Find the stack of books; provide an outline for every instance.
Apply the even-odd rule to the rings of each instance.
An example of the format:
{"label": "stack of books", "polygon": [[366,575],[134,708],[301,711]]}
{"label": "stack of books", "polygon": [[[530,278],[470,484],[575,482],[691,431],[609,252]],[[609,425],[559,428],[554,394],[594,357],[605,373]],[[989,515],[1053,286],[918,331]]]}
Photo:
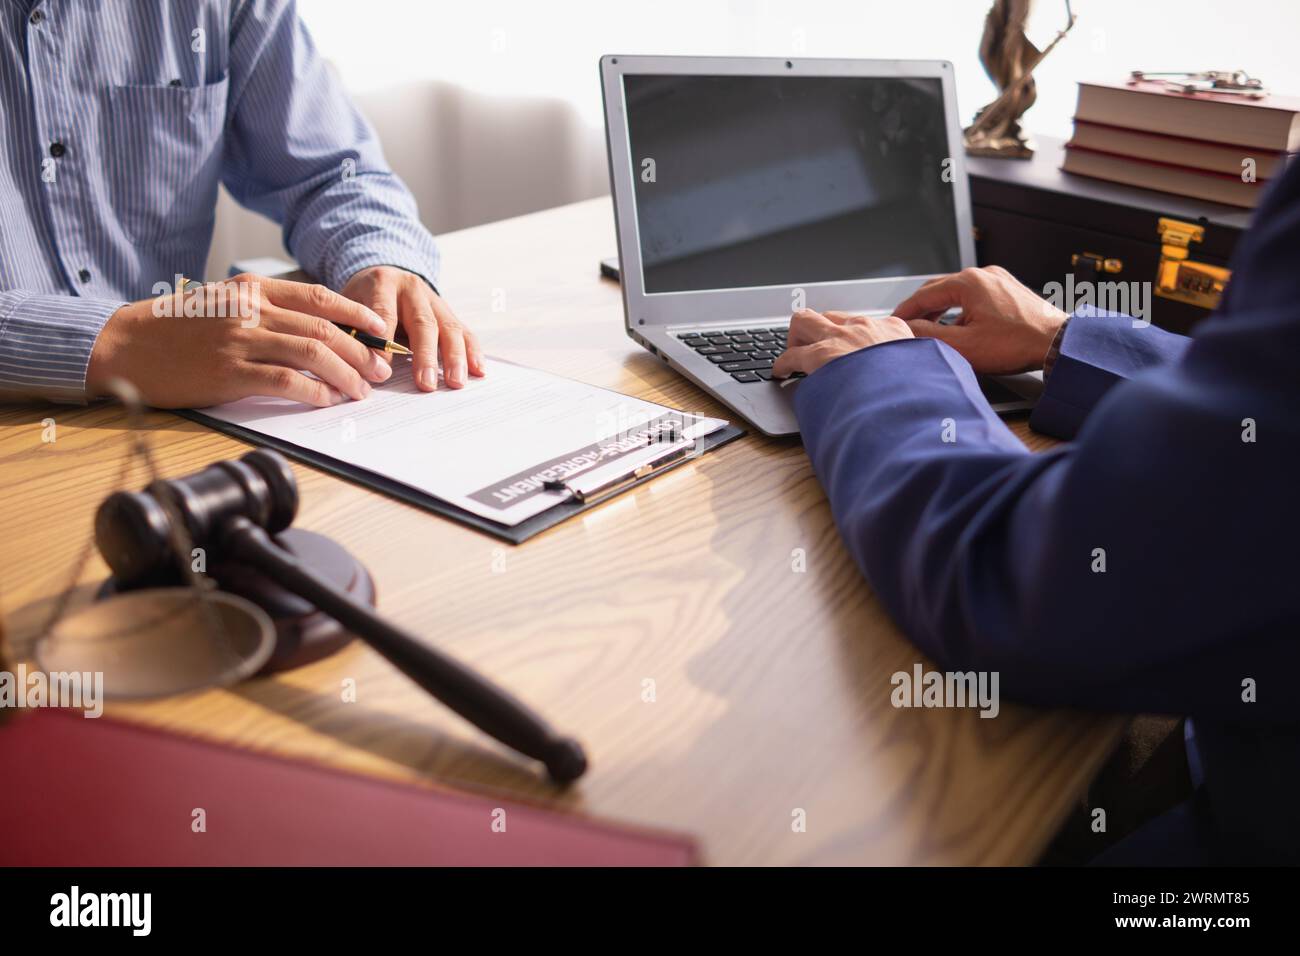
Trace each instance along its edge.
{"label": "stack of books", "polygon": [[1141,80],[1124,83],[1080,83],[1074,135],[1068,143],[1063,170],[1119,183],[1245,208],[1255,208],[1269,180],[1279,174],[1291,155],[1300,150],[1300,99],[1270,95],[1256,99],[1224,93],[1182,93],[1158,81]]}

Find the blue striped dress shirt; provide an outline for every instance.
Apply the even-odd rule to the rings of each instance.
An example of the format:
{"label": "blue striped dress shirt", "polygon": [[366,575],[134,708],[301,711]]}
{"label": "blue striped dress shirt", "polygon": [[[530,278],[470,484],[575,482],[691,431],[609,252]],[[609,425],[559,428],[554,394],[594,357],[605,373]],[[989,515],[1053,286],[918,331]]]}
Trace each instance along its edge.
{"label": "blue striped dress shirt", "polygon": [[0,102],[4,129],[0,144],[0,391],[81,402],[90,353],[103,324],[124,303],[154,296],[156,283],[202,274],[211,240],[219,182],[242,204],[282,224],[286,248],[306,269],[336,290],[360,269],[382,264],[404,268],[436,283],[439,256],[432,236],[420,225],[412,196],[387,167],[373,131],[344,95],[298,18],[293,0],[0,0]]}

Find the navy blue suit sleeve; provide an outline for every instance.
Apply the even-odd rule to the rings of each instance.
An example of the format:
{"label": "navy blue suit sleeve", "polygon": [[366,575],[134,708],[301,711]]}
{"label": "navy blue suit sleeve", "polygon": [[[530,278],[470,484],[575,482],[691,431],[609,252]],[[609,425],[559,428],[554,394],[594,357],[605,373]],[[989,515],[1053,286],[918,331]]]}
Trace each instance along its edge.
{"label": "navy blue suit sleeve", "polygon": [[[887,343],[834,360],[799,384],[795,404],[808,454],[829,498],[839,530],[862,572],[906,634],[945,668],[999,670],[1004,693],[1034,702],[1116,710],[1213,716],[1245,724],[1294,720],[1289,676],[1300,664],[1300,589],[1296,582],[1300,513],[1294,477],[1300,473],[1300,273],[1293,264],[1300,243],[1300,163],[1273,193],[1274,220],[1236,268],[1234,283],[1249,284],[1258,275],[1271,294],[1237,291],[1228,310],[1206,321],[1171,360],[1102,389],[1074,443],[1031,456],[989,409],[966,362],[941,342],[917,339]],[[1243,702],[1243,680],[1258,682],[1257,702]],[[1092,325],[1098,339],[1121,331]],[[1092,341],[1086,319],[1073,332]]]}
{"label": "navy blue suit sleeve", "polygon": [[1076,312],[1066,326],[1056,361],[1029,424],[1036,430],[1063,439],[1073,438],[1088,414],[1114,385],[1145,369],[1170,362],[1180,357],[1190,342],[1187,338],[1135,320],[1128,315],[1084,307]]}

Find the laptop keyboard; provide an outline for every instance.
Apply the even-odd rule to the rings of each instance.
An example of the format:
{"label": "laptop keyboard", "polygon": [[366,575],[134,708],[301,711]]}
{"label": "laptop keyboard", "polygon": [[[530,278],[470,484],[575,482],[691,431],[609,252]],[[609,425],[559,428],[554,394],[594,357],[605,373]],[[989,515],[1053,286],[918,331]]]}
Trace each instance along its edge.
{"label": "laptop keyboard", "polygon": [[787,326],[762,328],[736,329],[721,331],[692,331],[676,333],[680,340],[739,382],[752,383],[772,380],[771,370],[774,359],[786,349]]}

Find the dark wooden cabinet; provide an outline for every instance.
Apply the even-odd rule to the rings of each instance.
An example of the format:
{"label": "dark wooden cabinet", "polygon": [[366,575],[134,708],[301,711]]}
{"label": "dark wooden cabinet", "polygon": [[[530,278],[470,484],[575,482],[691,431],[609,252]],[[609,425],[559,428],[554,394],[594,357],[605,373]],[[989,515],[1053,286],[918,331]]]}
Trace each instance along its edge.
{"label": "dark wooden cabinet", "polygon": [[1052,283],[1110,282],[1149,283],[1150,318],[1156,325],[1182,333],[1210,313],[1216,290],[1226,278],[1231,253],[1251,220],[1251,211],[1081,177],[1060,171],[1063,146],[1060,141],[1040,139],[1038,153],[1030,160],[967,158],[980,265],[999,264],[1041,293]]}

